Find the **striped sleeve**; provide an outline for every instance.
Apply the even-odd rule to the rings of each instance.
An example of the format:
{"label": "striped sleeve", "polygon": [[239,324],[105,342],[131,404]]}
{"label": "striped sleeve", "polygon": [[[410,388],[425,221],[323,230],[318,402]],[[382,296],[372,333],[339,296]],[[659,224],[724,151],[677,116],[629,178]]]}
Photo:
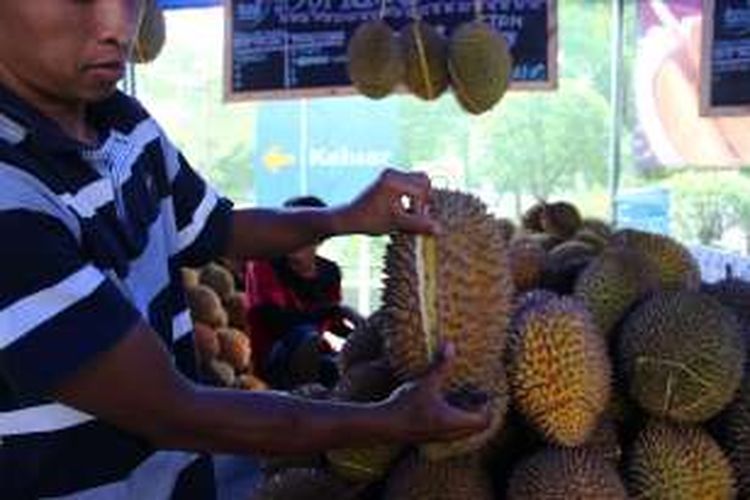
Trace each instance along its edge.
{"label": "striped sleeve", "polygon": [[177,230],[177,257],[180,265],[198,267],[224,254],[229,240],[233,204],[227,199],[222,197],[189,165],[184,156],[166,141],[163,141],[166,156],[167,170],[170,179]]}
{"label": "striped sleeve", "polygon": [[110,348],[128,332],[139,318],[139,314],[121,294],[118,288],[105,277],[103,273],[85,260],[82,256],[75,236],[60,218],[25,207],[5,208],[0,211],[0,234],[13,235],[2,243],[3,257],[0,262],[0,370],[4,378],[18,394],[44,395],[96,355]]}

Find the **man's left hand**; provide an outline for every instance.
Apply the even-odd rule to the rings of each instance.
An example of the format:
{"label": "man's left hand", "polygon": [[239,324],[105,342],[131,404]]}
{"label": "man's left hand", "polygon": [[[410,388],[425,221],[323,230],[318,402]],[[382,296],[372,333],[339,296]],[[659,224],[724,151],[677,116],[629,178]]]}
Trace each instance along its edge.
{"label": "man's left hand", "polygon": [[376,181],[367,188],[351,203],[342,209],[343,226],[341,233],[359,233],[378,235],[401,231],[412,233],[435,234],[439,229],[437,222],[431,218],[428,210],[431,190],[430,181],[426,174],[419,172],[404,172],[392,169],[385,169]]}

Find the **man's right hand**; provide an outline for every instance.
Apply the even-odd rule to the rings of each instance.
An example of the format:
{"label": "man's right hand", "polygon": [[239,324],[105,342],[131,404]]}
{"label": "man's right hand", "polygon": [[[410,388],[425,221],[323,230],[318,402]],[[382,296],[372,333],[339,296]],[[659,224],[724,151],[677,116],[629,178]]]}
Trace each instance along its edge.
{"label": "man's right hand", "polygon": [[489,407],[485,404],[474,410],[464,410],[449,404],[442,393],[442,383],[455,357],[455,351],[451,343],[441,347],[436,360],[426,374],[417,380],[405,384],[398,388],[383,404],[389,420],[394,426],[394,439],[404,442],[413,443],[428,441],[447,441],[466,437],[484,430],[489,426],[491,419]]}

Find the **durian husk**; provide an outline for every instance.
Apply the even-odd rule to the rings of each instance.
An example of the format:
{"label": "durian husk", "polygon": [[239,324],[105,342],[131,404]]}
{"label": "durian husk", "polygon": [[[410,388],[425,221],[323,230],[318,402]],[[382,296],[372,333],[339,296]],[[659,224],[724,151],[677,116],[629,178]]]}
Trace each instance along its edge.
{"label": "durian husk", "polygon": [[[383,297],[383,308],[386,318],[384,329],[387,356],[398,377],[403,381],[418,377],[428,371],[439,342],[450,342],[454,345],[456,354],[452,368],[444,379],[444,393],[470,388],[485,393],[492,407],[496,397],[504,397],[492,392],[498,389],[497,379],[505,345],[507,324],[513,293],[512,280],[505,241],[496,223],[479,200],[467,194],[435,189],[430,212],[442,227],[441,234],[420,243],[417,237],[403,234],[394,236],[386,251],[385,282]],[[476,435],[466,441],[472,448],[490,437],[493,430],[488,429],[479,440]],[[439,445],[463,452],[457,442]],[[434,254],[433,264],[425,263],[425,257]],[[425,269],[433,266],[432,271],[425,273]]]}
{"label": "durian husk", "polygon": [[487,472],[483,469],[480,456],[476,454],[463,455],[440,461],[428,461],[416,454],[411,454],[400,461],[388,478],[382,500],[454,500],[458,499],[485,500],[490,500],[494,498],[491,481]]}
{"label": "durian husk", "polygon": [[741,387],[732,403],[725,410],[717,421],[719,443],[730,459],[737,482],[738,498],[750,498],[750,376],[745,375]]}
{"label": "durian husk", "polygon": [[424,100],[435,100],[449,87],[449,78],[447,64],[447,40],[433,26],[422,20],[418,20],[408,24],[401,30],[400,37],[405,65],[404,83],[411,93]]}
{"label": "durian husk", "polygon": [[166,24],[163,10],[159,5],[157,0],[144,0],[143,9],[134,44],[130,57],[131,62],[138,63],[149,63],[155,60],[161,52],[166,40]]}
{"label": "durian husk", "polygon": [[464,110],[472,114],[481,114],[491,109],[504,95],[510,84],[512,69],[512,57],[507,43],[503,35],[487,24],[479,21],[472,21],[459,26],[453,33],[449,42],[448,61],[448,68],[455,97]]}
{"label": "durian husk", "polygon": [[589,437],[607,406],[611,391],[611,367],[604,339],[597,333],[588,312],[581,303],[571,298],[561,298],[545,301],[538,305],[533,305],[524,313],[510,342],[510,377],[513,400],[517,409],[552,443],[568,446],[576,446],[584,443]]}
{"label": "durian husk", "polygon": [[382,444],[359,448],[346,448],[330,450],[326,453],[327,461],[334,472],[339,476],[350,481],[361,483],[372,483],[385,477],[393,464],[401,454],[405,447],[397,444]]}
{"label": "durian husk", "polygon": [[542,230],[547,233],[565,239],[571,238],[582,226],[582,218],[579,211],[573,204],[563,201],[544,204],[543,207],[540,220]]}
{"label": "durian husk", "polygon": [[600,334],[609,339],[614,336],[616,325],[643,299],[658,289],[658,273],[651,262],[639,252],[620,247],[612,247],[606,249],[589,264],[579,276],[575,284],[574,295],[583,302],[590,312]]}
{"label": "durian husk", "polygon": [[554,499],[577,500],[624,500],[628,498],[625,488],[614,465],[599,454],[584,448],[545,448],[522,461],[515,469],[511,477],[507,496],[507,500],[550,500]]}
{"label": "durian husk", "polygon": [[680,499],[729,500],[735,497],[734,479],[730,463],[714,440],[703,430],[697,427],[681,426],[674,426],[653,420],[638,436],[633,446],[627,466],[627,487],[632,498],[653,499]]}
{"label": "durian husk", "polygon": [[699,423],[710,419],[728,405],[740,384],[745,360],[745,346],[735,318],[710,296],[690,291],[659,292],[639,306],[625,320],[619,340],[619,355],[622,372],[628,384],[630,394],[641,407],[654,416],[685,423]]}
{"label": "durian husk", "polygon": [[680,289],[697,290],[701,283],[701,277],[699,265],[688,249],[677,241],[667,236],[631,229],[623,229],[614,233],[610,240],[612,244],[624,246],[643,253],[654,265],[658,272],[661,288],[668,290],[676,290]]}
{"label": "durian husk", "polygon": [[546,252],[540,243],[533,239],[529,238],[516,238],[510,242],[510,261],[515,289],[517,293],[523,292],[538,287],[540,282],[546,257]]}
{"label": "durian husk", "polygon": [[382,20],[365,22],[356,29],[348,44],[348,74],[355,88],[362,94],[373,99],[380,99],[390,94],[398,83],[402,80],[404,71],[404,61],[398,38],[391,28]]}

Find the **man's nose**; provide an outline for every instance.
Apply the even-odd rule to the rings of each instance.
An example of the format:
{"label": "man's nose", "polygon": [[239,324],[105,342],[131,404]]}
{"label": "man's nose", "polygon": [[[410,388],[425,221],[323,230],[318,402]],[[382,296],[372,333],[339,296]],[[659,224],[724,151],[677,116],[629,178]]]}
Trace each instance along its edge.
{"label": "man's nose", "polygon": [[116,43],[119,47],[126,49],[130,47],[137,31],[138,23],[141,17],[141,11],[145,2],[142,0],[100,0],[97,15],[97,22],[99,37],[101,41],[112,43]]}

